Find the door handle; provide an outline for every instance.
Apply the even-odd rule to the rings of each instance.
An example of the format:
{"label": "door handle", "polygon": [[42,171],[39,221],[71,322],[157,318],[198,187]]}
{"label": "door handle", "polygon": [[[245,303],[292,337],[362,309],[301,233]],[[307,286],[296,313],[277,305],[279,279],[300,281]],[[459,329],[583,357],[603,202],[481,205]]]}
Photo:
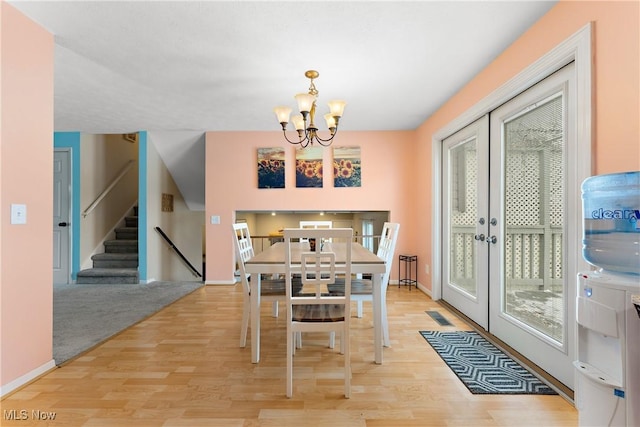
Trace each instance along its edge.
{"label": "door handle", "polygon": [[67,222],[61,222],[57,224],[59,225],[57,226],[64,227],[65,227],[69,225]]}
{"label": "door handle", "polygon": [[474,238],[475,240],[480,241],[484,241],[485,239],[485,238],[484,234],[479,234],[481,235],[475,235]]}
{"label": "door handle", "polygon": [[494,234],[494,236],[487,237],[487,243],[490,244],[496,244],[497,240],[497,238]]}

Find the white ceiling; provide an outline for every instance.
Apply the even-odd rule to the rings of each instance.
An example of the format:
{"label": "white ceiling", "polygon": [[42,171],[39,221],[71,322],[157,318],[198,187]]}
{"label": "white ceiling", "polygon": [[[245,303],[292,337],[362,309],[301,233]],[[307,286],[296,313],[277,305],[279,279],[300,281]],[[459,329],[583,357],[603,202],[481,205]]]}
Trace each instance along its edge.
{"label": "white ceiling", "polygon": [[414,130],[503,51],[557,2],[553,1],[117,1],[42,1],[8,0],[14,7],[55,35],[54,130],[90,133],[125,133],[143,130],[190,136],[216,130],[280,130],[272,110],[275,105],[289,105],[295,109],[293,94],[307,91],[310,82],[303,75],[308,68],[318,70],[319,114],[325,114],[328,99],[346,99],[347,106],[339,128],[343,130]]}

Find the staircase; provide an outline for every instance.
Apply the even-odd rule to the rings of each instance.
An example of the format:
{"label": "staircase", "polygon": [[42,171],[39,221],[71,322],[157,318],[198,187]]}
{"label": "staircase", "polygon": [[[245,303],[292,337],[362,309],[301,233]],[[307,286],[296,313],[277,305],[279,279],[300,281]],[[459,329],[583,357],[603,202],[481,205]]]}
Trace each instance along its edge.
{"label": "staircase", "polygon": [[92,256],[93,268],[80,271],[77,275],[76,284],[139,284],[138,263],[138,225],[137,206],[134,210],[134,216],[127,216],[125,219],[125,227],[116,228],[115,232],[116,236],[115,240],[109,240],[104,242],[105,253],[97,254]]}

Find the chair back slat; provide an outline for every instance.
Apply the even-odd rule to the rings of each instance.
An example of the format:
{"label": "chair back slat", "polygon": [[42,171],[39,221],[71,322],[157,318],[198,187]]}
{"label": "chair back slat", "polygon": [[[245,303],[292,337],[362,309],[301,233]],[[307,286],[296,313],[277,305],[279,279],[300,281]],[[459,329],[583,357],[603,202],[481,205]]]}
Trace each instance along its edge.
{"label": "chair back slat", "polygon": [[[304,229],[316,229],[320,228],[322,229],[333,228],[333,224],[332,221],[328,221],[326,220],[322,221],[318,220],[320,221],[299,221],[299,228]],[[299,239],[301,240],[299,241],[307,241],[307,239],[303,237]]]}
{"label": "chair back slat", "polygon": [[382,282],[383,286],[387,286],[394,257],[395,249],[397,241],[400,225],[399,223],[384,222],[383,228],[378,248],[377,255],[381,258],[385,260],[385,274],[383,275]]}
{"label": "chair back slat", "polygon": [[236,258],[240,272],[240,276],[245,292],[249,293],[249,284],[245,266],[246,261],[254,256],[254,249],[253,249],[251,237],[247,223],[237,223],[232,225],[235,237]]}
{"label": "chair back slat", "polygon": [[312,228],[310,229],[323,228],[333,228],[332,223],[332,221],[299,221],[299,227],[303,229]]}

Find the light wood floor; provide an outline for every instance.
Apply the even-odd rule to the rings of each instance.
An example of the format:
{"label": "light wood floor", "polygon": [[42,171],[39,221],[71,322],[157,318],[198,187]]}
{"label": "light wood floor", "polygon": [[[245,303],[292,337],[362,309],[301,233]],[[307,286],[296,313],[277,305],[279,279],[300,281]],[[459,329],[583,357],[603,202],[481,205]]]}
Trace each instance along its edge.
{"label": "light wood floor", "polygon": [[[365,303],[365,316],[352,322],[352,398],[344,399],[340,354],[326,347],[328,337],[307,335],[294,360],[294,395],[292,399],[285,398],[285,317],[271,318],[269,304],[262,304],[262,356],[260,364],[252,364],[250,344],[244,349],[238,348],[242,295],[238,286],[205,286],[156,314],[5,398],[2,402],[1,426],[189,426],[246,426],[391,426],[577,426],[577,410],[561,396],[503,395],[472,395],[419,334],[420,330],[470,329],[467,325],[420,291],[390,286],[388,292],[391,347],[384,350],[384,365],[374,365],[373,358],[371,305]],[[455,327],[441,327],[426,314],[424,310],[439,310]],[[55,413],[55,421],[35,421],[33,410],[44,414]],[[23,414],[29,419],[17,421]]]}

